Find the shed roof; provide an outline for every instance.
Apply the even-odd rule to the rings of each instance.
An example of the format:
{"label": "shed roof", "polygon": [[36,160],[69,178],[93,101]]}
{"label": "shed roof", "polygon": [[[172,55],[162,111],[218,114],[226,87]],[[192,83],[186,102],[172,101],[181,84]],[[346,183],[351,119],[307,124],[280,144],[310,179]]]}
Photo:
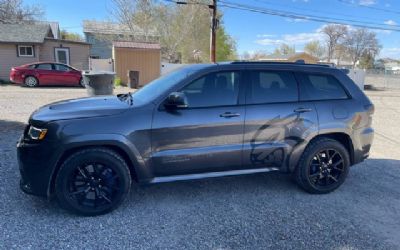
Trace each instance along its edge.
{"label": "shed roof", "polygon": [[23,43],[43,43],[46,37],[54,37],[48,24],[0,24],[0,42],[11,42],[16,43],[14,42]]}
{"label": "shed roof", "polygon": [[156,43],[147,43],[133,42],[115,41],[117,42],[113,42],[113,46],[119,48],[125,48],[144,49],[151,49],[160,50],[161,48],[160,44]]}

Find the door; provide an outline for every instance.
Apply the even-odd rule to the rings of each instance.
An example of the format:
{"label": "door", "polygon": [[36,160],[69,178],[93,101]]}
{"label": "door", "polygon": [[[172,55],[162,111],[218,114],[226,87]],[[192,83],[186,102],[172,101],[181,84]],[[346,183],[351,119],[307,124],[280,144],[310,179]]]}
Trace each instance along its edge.
{"label": "door", "polygon": [[59,64],[54,64],[54,68],[57,75],[56,74],[57,83],[65,85],[75,85],[79,84],[80,76],[75,70],[65,65]]}
{"label": "door", "polygon": [[188,84],[180,90],[187,97],[188,107],[171,111],[162,108],[155,111],[152,128],[152,149],[151,164],[156,176],[162,176],[211,172],[215,172],[242,168],[242,153],[244,118],[244,105],[240,105],[239,91],[241,74],[235,70],[215,73],[209,73]]}
{"label": "door", "polygon": [[248,74],[251,84],[247,84],[246,97],[246,116],[244,140],[243,161],[244,165],[248,168],[274,168],[279,169],[283,167],[293,149],[302,142],[309,133],[318,129],[317,115],[313,104],[309,102],[299,102],[298,85],[293,73],[286,71],[276,71],[252,70]]}
{"label": "door", "polygon": [[37,64],[35,68],[38,77],[39,83],[40,84],[55,84],[57,80],[57,74],[53,69],[53,65],[49,63],[45,63],[41,64]]}
{"label": "door", "polygon": [[55,48],[55,56],[56,62],[65,64],[69,65],[70,63],[69,52],[69,48]]}

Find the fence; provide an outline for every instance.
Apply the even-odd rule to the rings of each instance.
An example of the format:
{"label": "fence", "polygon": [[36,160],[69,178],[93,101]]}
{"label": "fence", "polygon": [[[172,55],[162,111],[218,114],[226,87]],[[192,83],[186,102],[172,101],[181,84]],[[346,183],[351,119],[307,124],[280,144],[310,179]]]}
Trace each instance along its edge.
{"label": "fence", "polygon": [[367,70],[366,73],[365,81],[365,85],[370,85],[375,88],[384,89],[400,89],[400,74],[397,74],[397,72],[389,71],[385,71]]}

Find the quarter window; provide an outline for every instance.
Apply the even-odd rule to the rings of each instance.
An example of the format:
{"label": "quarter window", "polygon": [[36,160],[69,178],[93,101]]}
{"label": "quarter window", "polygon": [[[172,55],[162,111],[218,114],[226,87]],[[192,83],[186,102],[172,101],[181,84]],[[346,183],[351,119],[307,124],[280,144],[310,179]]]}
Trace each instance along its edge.
{"label": "quarter window", "polygon": [[238,101],[239,86],[240,76],[239,72],[233,72],[224,72],[212,73],[204,76],[194,81],[183,88],[181,92],[185,93],[188,103],[188,108],[206,107],[219,106],[236,105]]}
{"label": "quarter window", "polygon": [[247,103],[250,104],[274,103],[289,102],[293,102],[298,101],[298,90],[297,83],[294,76],[292,72],[278,71],[251,71],[251,89],[247,93]]}
{"label": "quarter window", "polygon": [[56,70],[59,71],[69,71],[70,69],[70,68],[64,65],[58,64],[54,64]]}
{"label": "quarter window", "polygon": [[301,81],[300,88],[300,100],[326,100],[343,99],[347,99],[348,96],[342,85],[340,83],[336,78],[330,75],[314,74],[308,74],[302,73],[304,74],[300,74]]}
{"label": "quarter window", "polygon": [[18,48],[18,56],[21,57],[34,57],[34,51],[33,46],[25,46],[19,45]]}

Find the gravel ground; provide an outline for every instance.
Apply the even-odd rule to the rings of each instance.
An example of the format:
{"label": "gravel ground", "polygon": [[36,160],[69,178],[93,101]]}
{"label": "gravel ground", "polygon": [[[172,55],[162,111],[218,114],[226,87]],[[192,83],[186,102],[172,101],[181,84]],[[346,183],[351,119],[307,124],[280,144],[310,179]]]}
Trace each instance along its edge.
{"label": "gravel ground", "polygon": [[[89,218],[72,215],[59,208],[56,203],[22,193],[18,186],[19,176],[16,158],[15,144],[31,112],[40,106],[56,100],[85,96],[84,89],[58,88],[42,88],[32,89],[0,85],[0,249],[34,249],[65,248],[82,249],[129,248],[152,249],[157,248],[202,249],[268,249],[400,249],[400,131],[398,127],[400,120],[400,91],[368,92],[376,107],[375,121],[376,135],[370,159],[352,168],[345,184],[339,190],[327,195],[310,195],[300,190],[286,174],[276,173],[161,184],[136,187],[120,208],[107,215]],[[128,91],[122,88],[115,92]]]}

